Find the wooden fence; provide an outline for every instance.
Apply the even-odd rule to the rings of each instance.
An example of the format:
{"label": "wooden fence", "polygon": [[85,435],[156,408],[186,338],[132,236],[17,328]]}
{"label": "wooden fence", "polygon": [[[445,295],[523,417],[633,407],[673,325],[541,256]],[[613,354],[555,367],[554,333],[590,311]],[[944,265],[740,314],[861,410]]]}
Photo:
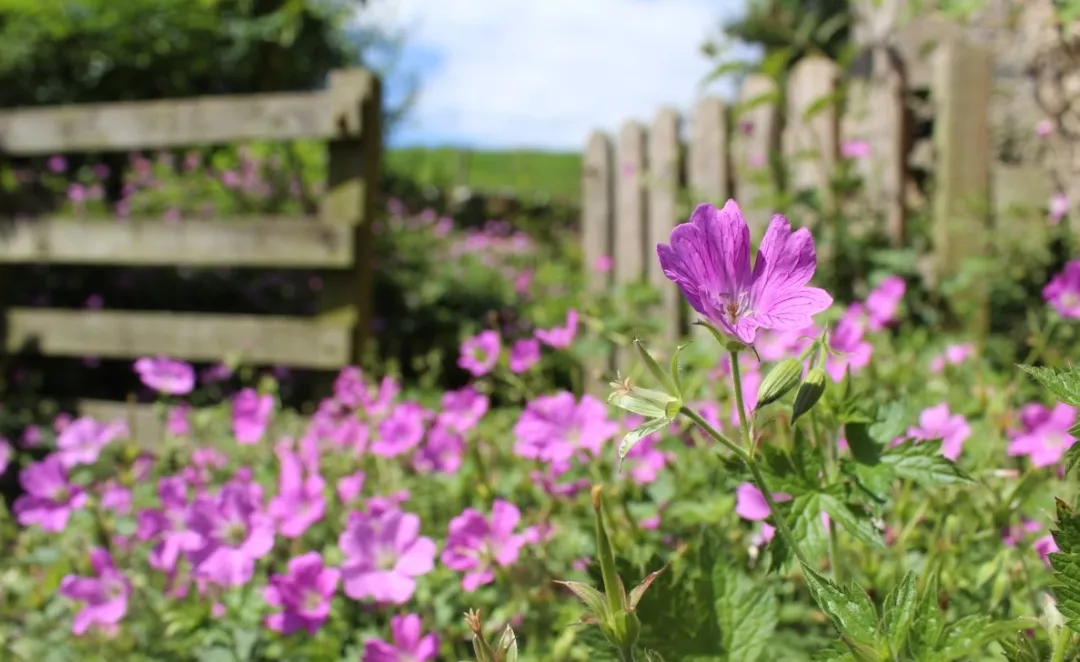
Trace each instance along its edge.
{"label": "wooden fence", "polygon": [[[0,155],[21,156],[160,149],[255,140],[325,139],[328,143],[328,181],[317,218],[233,218],[164,223],[159,219],[132,220],[45,218],[6,223],[0,230],[0,264],[20,264],[282,268],[319,270],[325,282],[316,317],[297,317],[102,310],[15,308],[3,312],[6,351],[17,352],[29,348],[48,356],[127,359],[160,354],[193,361],[217,361],[229,355],[240,355],[245,362],[328,370],[359,361],[369,332],[372,281],[370,223],[381,155],[381,96],[379,79],[363,69],[332,71],[326,90],[304,93],[285,93],[0,110]],[[128,411],[117,403],[90,402],[82,410],[105,418]]]}
{"label": "wooden fence", "polygon": [[[658,109],[648,126],[633,119],[622,124],[615,135],[595,130],[585,144],[582,192],[582,240],[586,269],[603,256],[611,257],[611,271],[589,277],[597,289],[645,280],[660,287],[663,337],[655,339],[657,348],[672,347],[687,329],[688,311],[676,287],[665,279],[655,255],[655,244],[666,241],[696,202],[737,199],[758,238],[770,216],[771,196],[782,190],[789,193],[813,189],[828,196],[830,179],[844,156],[844,146],[868,145],[866,157],[849,161],[864,178],[863,200],[895,247],[910,243],[905,223],[912,203],[913,171],[921,160],[930,160],[934,185],[923,205],[932,216],[933,253],[929,271],[933,282],[957,274],[966,258],[985,255],[989,224],[994,212],[1022,202],[1044,207],[1050,193],[1044,179],[1031,169],[993,163],[988,112],[993,91],[991,54],[979,46],[952,37],[941,39],[923,63],[906,62],[924,43],[867,52],[857,74],[843,74],[836,63],[818,56],[800,60],[790,72],[783,95],[771,78],[752,74],[745,79],[734,105],[712,97],[700,99],[689,114],[685,146],[680,139],[681,114],[670,108]],[[931,136],[919,139],[911,124],[919,119],[911,107],[914,92],[928,92]],[[625,372],[634,358],[624,349],[614,364],[602,359],[592,367],[592,382],[613,375],[616,364]],[[985,297],[978,283],[955,295],[954,299]],[[792,219],[797,226],[813,220]]]}

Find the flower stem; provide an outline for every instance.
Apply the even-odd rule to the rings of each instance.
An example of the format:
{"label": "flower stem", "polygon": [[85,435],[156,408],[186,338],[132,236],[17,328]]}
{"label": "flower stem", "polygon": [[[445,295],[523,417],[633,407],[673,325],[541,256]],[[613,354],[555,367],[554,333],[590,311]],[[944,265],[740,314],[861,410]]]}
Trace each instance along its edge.
{"label": "flower stem", "polygon": [[746,466],[751,473],[755,484],[761,491],[771,512],[774,516],[778,531],[799,561],[804,564],[809,564],[786,520],[782,516],[762,473],[756,462],[748,453],[726,437],[712,426],[699,414],[688,406],[682,406],[680,412],[692,420],[716,441],[731,450]]}
{"label": "flower stem", "polygon": [[1066,658],[1066,654],[1072,639],[1072,631],[1067,625],[1061,625],[1058,630],[1055,637],[1053,655],[1050,662],[1064,662]]}
{"label": "flower stem", "polygon": [[752,457],[753,451],[753,443],[745,407],[742,389],[738,352],[732,351],[730,355],[731,372],[735,395],[736,404],[742,437],[743,446]]}
{"label": "flower stem", "polygon": [[[821,450],[824,463],[826,480],[831,484],[835,477],[837,466],[837,452],[835,440],[824,438],[820,433],[816,412],[810,411],[811,434],[813,441]],[[835,582],[841,585],[843,578],[843,573],[839,559],[839,543],[838,528],[831,518],[828,525],[828,549],[829,565]]]}

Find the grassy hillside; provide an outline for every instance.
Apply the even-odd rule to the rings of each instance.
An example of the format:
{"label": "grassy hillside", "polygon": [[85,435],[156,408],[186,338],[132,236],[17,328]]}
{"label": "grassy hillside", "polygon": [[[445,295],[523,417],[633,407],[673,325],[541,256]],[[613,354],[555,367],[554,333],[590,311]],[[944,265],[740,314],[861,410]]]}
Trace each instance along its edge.
{"label": "grassy hillside", "polygon": [[443,187],[464,184],[475,190],[494,192],[512,190],[520,196],[547,195],[557,199],[577,200],[580,194],[581,158],[579,153],[559,153],[535,151],[470,151],[451,148],[424,149],[418,148],[391,149],[387,156],[387,167],[394,172],[409,176],[422,183]]}

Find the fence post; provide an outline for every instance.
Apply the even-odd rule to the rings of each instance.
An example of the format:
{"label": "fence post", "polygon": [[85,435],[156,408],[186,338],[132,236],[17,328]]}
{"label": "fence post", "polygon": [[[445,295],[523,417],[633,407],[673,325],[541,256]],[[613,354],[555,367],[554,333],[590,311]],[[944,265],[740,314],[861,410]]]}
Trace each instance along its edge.
{"label": "fence post", "polygon": [[756,236],[761,236],[767,224],[768,218],[779,184],[771,162],[779,148],[778,90],[774,81],[765,75],[751,74],[744,79],[741,87],[735,120],[736,128],[732,141],[732,147],[735,193],[749,225]]}
{"label": "fence post", "polygon": [[[616,194],[616,213],[614,223],[614,276],[616,284],[622,286],[641,282],[644,276],[645,256],[647,195],[645,187],[646,167],[646,130],[639,122],[627,121],[620,127],[616,155],[617,169],[615,190]],[[616,367],[625,374],[629,374],[635,355],[631,347],[616,350]]]}
{"label": "fence post", "polygon": [[321,219],[326,223],[341,224],[351,227],[353,263],[349,268],[325,273],[319,312],[352,327],[351,361],[358,366],[363,362],[371,332],[373,287],[373,257],[371,227],[376,209],[382,138],[381,117],[381,85],[377,77],[364,70],[339,70],[331,72],[329,81],[332,98],[351,105],[357,98],[362,99],[358,108],[343,108],[341,123],[358,122],[361,129],[359,137],[335,139],[328,142],[328,181],[320,212]]}
{"label": "fence post", "polygon": [[[934,143],[937,155],[933,227],[935,270],[938,282],[958,276],[967,260],[987,257],[990,205],[989,196],[991,160],[989,110],[992,90],[992,61],[989,51],[958,39],[950,39],[940,45],[934,55],[931,94],[935,110]],[[970,278],[966,284],[950,293],[950,307],[957,318],[965,320],[969,329],[981,333],[988,329],[988,292],[984,278]]]}
{"label": "fence post", "polygon": [[789,168],[789,188],[793,191],[818,189],[824,202],[829,205],[830,183],[839,158],[839,133],[837,99],[839,71],[837,65],[826,57],[809,56],[796,63],[788,77],[786,125],[783,138],[783,149]]}
{"label": "fence post", "polygon": [[727,109],[722,99],[707,96],[696,103],[692,112],[690,127],[690,141],[688,145],[688,168],[687,177],[693,205],[707,201],[721,207],[731,195],[729,168]]}
{"label": "fence post", "polygon": [[[612,278],[613,242],[612,230],[614,205],[612,154],[612,144],[608,135],[601,131],[593,131],[588,138],[583,156],[582,179],[582,214],[583,268],[589,290],[594,293],[603,291],[610,286]],[[585,392],[602,398],[608,388],[604,378],[613,376],[611,357],[606,348],[588,359],[585,366]],[[609,262],[606,269],[598,271],[597,266],[602,259]]]}
{"label": "fence post", "polygon": [[680,185],[680,171],[679,112],[671,108],[662,108],[655,116],[648,135],[648,147],[649,181],[647,202],[648,208],[646,251],[646,271],[650,284],[657,288],[661,297],[659,312],[663,324],[656,354],[673,351],[683,332],[683,315],[682,298],[676,286],[665,277],[655,253],[657,243],[668,243],[672,230],[678,221],[678,197]]}

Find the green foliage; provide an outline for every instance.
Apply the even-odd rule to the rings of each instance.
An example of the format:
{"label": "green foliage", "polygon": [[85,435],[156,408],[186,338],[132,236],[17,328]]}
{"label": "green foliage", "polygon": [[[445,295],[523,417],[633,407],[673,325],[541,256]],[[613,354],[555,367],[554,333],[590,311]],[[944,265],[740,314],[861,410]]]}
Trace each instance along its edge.
{"label": "green foliage", "polygon": [[522,150],[508,151],[461,150],[450,148],[398,148],[388,150],[386,161],[387,169],[393,174],[411,179],[420,184],[445,188],[464,186],[481,193],[509,195],[525,199],[540,196],[575,202],[580,200],[581,154]]}

